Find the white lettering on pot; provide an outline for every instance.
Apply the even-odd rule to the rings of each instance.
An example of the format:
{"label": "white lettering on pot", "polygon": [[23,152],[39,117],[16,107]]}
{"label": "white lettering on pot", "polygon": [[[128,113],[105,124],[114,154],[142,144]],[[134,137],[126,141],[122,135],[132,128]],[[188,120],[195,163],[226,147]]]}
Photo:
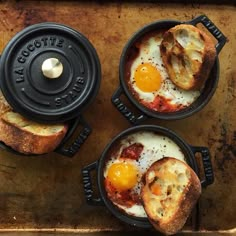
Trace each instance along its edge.
{"label": "white lettering on pot", "polygon": [[64,39],[55,37],[43,37],[38,39],[37,39],[32,42],[28,43],[25,47],[20,53],[20,55],[18,55],[17,60],[19,63],[24,64],[31,53],[35,51],[35,49],[43,47],[47,47],[52,46],[61,48],[63,47]]}
{"label": "white lettering on pot", "polygon": [[24,67],[19,67],[15,69],[14,72],[16,75],[17,73],[16,82],[19,83],[24,82]]}
{"label": "white lettering on pot", "polygon": [[59,107],[69,104],[75,100],[80,93],[83,86],[85,82],[84,78],[79,76],[79,77],[76,78],[75,83],[73,87],[67,94],[63,94],[62,96],[55,98],[55,104],[58,108]]}

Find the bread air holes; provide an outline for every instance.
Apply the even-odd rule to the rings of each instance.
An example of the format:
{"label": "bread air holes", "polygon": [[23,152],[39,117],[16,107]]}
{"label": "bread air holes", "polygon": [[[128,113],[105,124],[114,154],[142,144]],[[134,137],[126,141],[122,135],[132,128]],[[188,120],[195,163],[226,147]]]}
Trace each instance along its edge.
{"label": "bread air holes", "polygon": [[164,212],[163,208],[159,207],[158,209],[157,207],[157,214],[159,217],[163,217],[164,216]]}
{"label": "bread air holes", "polygon": [[187,172],[186,170],[185,173],[179,173],[177,174],[177,178],[178,186],[177,184],[176,188],[178,192],[182,192],[184,189],[186,185],[186,183],[188,180],[188,175],[186,174]]}
{"label": "bread air holes", "polygon": [[182,61],[182,64],[185,69],[187,73],[188,74],[189,74],[193,73],[192,68],[192,66],[190,62],[192,61],[190,60],[189,59],[189,58],[185,56]]}
{"label": "bread air holes", "polygon": [[175,55],[171,55],[171,64],[173,68],[176,73],[177,74],[181,73],[180,72],[179,60]]}
{"label": "bread air holes", "polygon": [[194,60],[200,62],[198,63],[202,63],[202,58],[203,60],[202,56],[202,53],[198,51],[194,50],[191,50],[190,52],[190,49],[188,54],[191,60]]}
{"label": "bread air holes", "polygon": [[190,40],[189,37],[188,31],[183,29],[182,29],[178,31],[176,35],[176,39],[180,45],[184,48],[186,48]]}
{"label": "bread air holes", "polygon": [[184,173],[180,173],[177,175],[177,179],[178,183],[184,183],[186,180],[185,174]]}
{"label": "bread air holes", "polygon": [[183,192],[183,191],[185,187],[185,185],[177,185],[176,189],[177,189],[178,192]]}
{"label": "bread air holes", "polygon": [[173,186],[169,185],[167,187],[167,193],[166,193],[168,197],[172,192],[172,187]]}

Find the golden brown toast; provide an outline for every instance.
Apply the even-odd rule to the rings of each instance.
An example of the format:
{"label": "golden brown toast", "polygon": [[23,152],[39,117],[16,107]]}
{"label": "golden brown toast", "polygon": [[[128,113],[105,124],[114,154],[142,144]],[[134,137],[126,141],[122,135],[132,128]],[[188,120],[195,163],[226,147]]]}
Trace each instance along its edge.
{"label": "golden brown toast", "polygon": [[68,127],[64,124],[52,125],[40,124],[29,120],[23,117],[19,114],[12,111],[8,111],[1,115],[0,120],[0,140],[15,150],[21,153],[30,154],[42,154],[50,152],[54,150],[59,144],[65,135],[67,131]]}
{"label": "golden brown toast", "polygon": [[169,29],[166,33],[164,33],[162,42],[160,46],[160,50],[163,62],[167,70],[169,76],[173,83],[177,86],[185,90],[193,90],[200,89],[204,84],[207,79],[215,61],[216,56],[216,52],[215,45],[213,41],[207,34],[196,27],[192,25],[181,24]]}
{"label": "golden brown toast", "polygon": [[199,178],[189,166],[189,165],[177,159],[169,157],[166,157],[153,163],[146,173],[145,178],[145,183],[142,188],[141,195],[146,213],[149,220],[156,229],[161,232],[169,235],[177,233],[184,225],[199,197],[201,193],[201,186]]}
{"label": "golden brown toast", "polygon": [[5,99],[0,89],[0,116],[6,112],[9,111],[13,110],[12,109]]}

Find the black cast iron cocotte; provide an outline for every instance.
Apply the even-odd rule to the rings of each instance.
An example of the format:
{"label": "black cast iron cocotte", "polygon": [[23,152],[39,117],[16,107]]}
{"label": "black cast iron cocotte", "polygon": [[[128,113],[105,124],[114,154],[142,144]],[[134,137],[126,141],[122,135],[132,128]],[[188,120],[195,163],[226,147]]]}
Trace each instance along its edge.
{"label": "black cast iron cocotte", "polygon": [[[65,137],[55,151],[69,157],[73,156],[84,142],[92,130],[82,116],[83,111],[88,107],[95,98],[99,90],[101,78],[101,68],[99,58],[95,49],[88,39],[78,31],[65,25],[51,22],[46,22],[29,26],[19,32],[9,41],[1,55],[0,66],[0,87],[3,94],[7,101],[14,110],[25,117],[40,123],[60,123],[65,122],[69,124],[69,129]],[[82,129],[71,145],[66,148],[64,146],[78,127],[82,125]],[[13,150],[0,142],[0,146],[15,153],[22,154]]]}
{"label": "black cast iron cocotte", "polygon": [[[86,200],[89,205],[105,205],[112,214],[119,219],[124,222],[130,225],[139,227],[144,228],[150,228],[151,226],[147,218],[137,217],[131,216],[124,213],[120,210],[111,202],[107,196],[104,184],[104,169],[106,161],[109,151],[113,149],[116,144],[121,140],[127,136],[134,133],[142,131],[149,131],[168,137],[178,145],[183,153],[186,159],[186,161],[195,172],[199,175],[199,168],[195,156],[196,153],[200,153],[203,168],[204,176],[201,181],[202,187],[206,187],[214,182],[214,178],[209,149],[205,147],[200,147],[192,146],[186,143],[181,137],[171,130],[160,126],[152,125],[137,125],[139,126],[132,127],[122,132],[112,139],[110,143],[106,147],[101,155],[100,159],[90,164],[82,169],[83,183]],[[92,171],[96,171],[96,181],[98,188],[98,196],[94,196],[94,182],[92,181],[91,174]]]}
{"label": "black cast iron cocotte", "polygon": [[[120,84],[118,88],[113,95],[111,99],[113,104],[120,112],[130,123],[135,125],[140,123],[148,118],[153,118],[165,120],[175,120],[184,118],[190,116],[199,111],[209,102],[213,95],[217,87],[218,82],[219,78],[219,60],[217,56],[209,76],[201,92],[201,95],[191,105],[184,109],[174,112],[159,112],[151,110],[139,103],[134,97],[131,93],[126,82],[125,75],[125,65],[126,65],[129,53],[132,48],[137,40],[138,40],[146,34],[155,30],[168,29],[175,26],[179,24],[187,24],[196,25],[200,23],[204,25],[207,30],[214,36],[217,41],[216,50],[218,55],[226,42],[226,38],[223,34],[211,21],[206,15],[201,15],[188,22],[183,22],[175,20],[164,20],[155,22],[145,26],[135,33],[127,43],[124,48],[120,58],[119,73]],[[131,104],[136,108],[137,108],[138,112],[133,112],[120,98],[122,94],[125,94],[128,98]]]}

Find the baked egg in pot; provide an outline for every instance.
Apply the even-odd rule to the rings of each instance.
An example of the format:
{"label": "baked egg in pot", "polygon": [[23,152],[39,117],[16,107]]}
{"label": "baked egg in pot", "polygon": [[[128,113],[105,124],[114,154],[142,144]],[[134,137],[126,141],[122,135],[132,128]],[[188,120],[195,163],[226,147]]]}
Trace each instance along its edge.
{"label": "baked egg in pot", "polygon": [[[94,100],[99,90],[101,78],[101,68],[99,58],[94,47],[88,39],[80,32],[65,25],[52,22],[46,22],[29,26],[16,34],[7,44],[2,53],[0,63],[0,88],[5,100],[9,105],[9,111],[2,115],[1,112],[1,127],[4,131],[8,123],[12,124],[6,128],[18,130],[26,143],[31,140],[34,147],[34,142],[29,138],[37,136],[37,141],[43,145],[48,145],[51,139],[48,134],[48,140],[42,143],[40,138],[46,129],[50,129],[52,139],[57,134],[56,141],[53,150],[66,156],[71,157],[78,151],[80,147],[85,141],[92,130],[83,117],[83,112]],[[47,149],[43,149],[35,151],[38,147],[33,148],[28,147],[23,150],[24,143],[14,144],[14,136],[10,139],[2,134],[0,146],[15,153],[28,155],[41,154]],[[31,132],[32,136],[27,139],[26,137]],[[61,131],[56,125],[60,123]],[[0,95],[0,106],[3,106]],[[62,133],[59,138],[57,131]],[[40,129],[40,134],[34,131]],[[20,140],[20,134],[15,139]],[[81,129],[78,135],[79,126]],[[33,130],[28,130],[34,126]],[[12,131],[9,136],[14,132]]]}
{"label": "baked egg in pot", "polygon": [[[117,135],[105,148],[99,160],[83,168],[82,170],[84,189],[87,203],[91,205],[105,205],[112,214],[119,219],[124,222],[131,225],[146,228],[151,227],[143,207],[140,194],[140,189],[143,182],[143,177],[148,168],[156,161],[166,157],[173,157],[187,163],[199,176],[199,168],[195,156],[196,152],[201,154],[204,176],[201,182],[202,186],[206,186],[212,184],[214,179],[209,150],[205,147],[195,147],[188,144],[179,136],[175,132],[163,127],[152,125],[140,125],[130,128]],[[96,171],[96,178],[99,197],[95,196],[93,182],[91,178],[91,171]],[[121,178],[118,180],[114,178],[114,175],[117,170]]]}
{"label": "baked egg in pot", "polygon": [[[145,26],[135,33],[127,43],[123,50],[120,60],[119,73],[120,85],[112,97],[112,102],[128,121],[133,124],[138,124],[149,117],[166,120],[170,120],[181,119],[192,115],[202,109],[211,99],[217,87],[219,76],[219,62],[218,55],[226,42],[226,38],[218,28],[212,23],[208,17],[203,14],[190,21],[184,22],[173,20],[168,20],[158,21]],[[215,56],[212,63],[212,69],[209,71],[209,75],[201,88],[186,90],[179,87],[170,79],[170,75],[163,60],[160,48],[166,31],[178,25],[188,25],[195,26],[200,23],[203,24],[208,31],[216,38],[217,42],[214,48],[215,52]],[[182,48],[192,44],[191,37],[187,34],[183,34],[180,44]],[[138,111],[136,113],[125,104],[121,99],[121,94],[125,95]],[[198,48],[200,48],[196,39],[194,42],[197,52],[191,52],[193,56],[193,60],[197,61],[199,54]],[[171,64],[177,70],[176,64]],[[145,75],[149,79],[145,81]],[[207,68],[207,61],[204,66]],[[188,68],[185,64],[183,67]]]}

